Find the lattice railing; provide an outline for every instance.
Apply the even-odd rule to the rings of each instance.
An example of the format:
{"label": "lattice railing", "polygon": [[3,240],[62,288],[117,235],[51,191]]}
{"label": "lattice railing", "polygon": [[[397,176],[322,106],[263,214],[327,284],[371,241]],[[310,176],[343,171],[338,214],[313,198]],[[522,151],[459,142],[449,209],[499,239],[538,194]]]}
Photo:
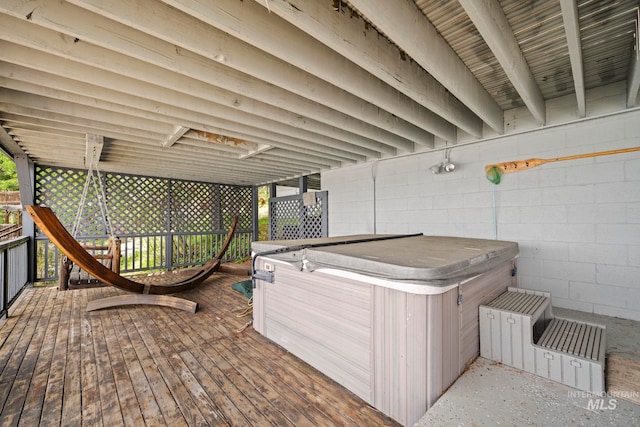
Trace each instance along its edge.
{"label": "lattice railing", "polygon": [[[250,256],[253,237],[252,188],[199,182],[101,172],[106,198],[108,217],[114,232],[122,241],[121,271],[126,272],[187,267],[203,264],[219,250],[234,216],[239,215],[239,221],[233,241],[224,260],[239,260]],[[78,208],[86,178],[86,171],[80,170],[37,166],[36,171],[35,204],[50,206],[67,229],[71,231]],[[77,238],[81,242],[89,241],[94,242],[108,238],[95,190],[90,186],[86,199]],[[37,280],[57,280],[59,252],[38,229],[36,239]]]}
{"label": "lattice railing", "polygon": [[270,198],[269,205],[270,228],[269,235],[271,240],[284,240],[326,237],[328,236],[328,208],[327,204],[328,196],[328,192],[320,192],[312,193],[315,197],[314,202],[305,205],[303,195],[296,195],[281,197]]}

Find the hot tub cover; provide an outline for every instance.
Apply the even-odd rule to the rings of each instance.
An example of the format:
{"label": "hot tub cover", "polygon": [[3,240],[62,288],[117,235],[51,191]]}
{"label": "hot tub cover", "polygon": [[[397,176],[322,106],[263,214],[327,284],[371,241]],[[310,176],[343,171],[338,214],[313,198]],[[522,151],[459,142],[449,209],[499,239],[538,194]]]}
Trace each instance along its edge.
{"label": "hot tub cover", "polygon": [[[456,237],[436,236],[352,235],[328,238],[253,242],[252,247],[254,254],[259,257],[262,252],[285,248],[298,249],[294,251],[267,255],[271,258],[296,264],[311,271],[322,268],[337,269],[391,280],[444,286],[485,272],[504,262],[516,257],[519,251],[517,242]],[[305,245],[337,243],[333,246],[299,248]],[[391,239],[356,242],[362,240],[389,237],[399,237]]]}

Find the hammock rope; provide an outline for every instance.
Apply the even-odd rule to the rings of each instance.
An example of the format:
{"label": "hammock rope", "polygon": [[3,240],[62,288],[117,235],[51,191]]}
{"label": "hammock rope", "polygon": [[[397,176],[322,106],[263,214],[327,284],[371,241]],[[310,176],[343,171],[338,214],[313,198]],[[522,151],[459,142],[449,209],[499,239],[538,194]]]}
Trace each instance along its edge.
{"label": "hammock rope", "polygon": [[113,229],[109,218],[105,191],[98,165],[98,157],[95,147],[93,147],[86,178],[78,208],[73,225],[71,235],[76,239],[78,234],[80,223],[82,219],[90,186],[94,186],[93,187],[100,211],[102,221],[107,235],[113,236]]}

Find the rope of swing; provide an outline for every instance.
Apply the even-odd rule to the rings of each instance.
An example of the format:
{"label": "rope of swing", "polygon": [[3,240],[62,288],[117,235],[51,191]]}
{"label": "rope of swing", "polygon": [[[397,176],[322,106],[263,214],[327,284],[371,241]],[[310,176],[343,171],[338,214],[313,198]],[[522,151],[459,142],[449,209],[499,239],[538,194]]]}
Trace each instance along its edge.
{"label": "rope of swing", "polygon": [[108,214],[106,199],[106,195],[100,172],[98,168],[98,161],[95,147],[92,151],[92,155],[90,160],[86,178],[78,208],[72,229],[72,237],[77,238],[80,222],[82,218],[87,197],[90,186],[92,185],[97,198],[104,227],[108,236],[113,236],[113,229]]}

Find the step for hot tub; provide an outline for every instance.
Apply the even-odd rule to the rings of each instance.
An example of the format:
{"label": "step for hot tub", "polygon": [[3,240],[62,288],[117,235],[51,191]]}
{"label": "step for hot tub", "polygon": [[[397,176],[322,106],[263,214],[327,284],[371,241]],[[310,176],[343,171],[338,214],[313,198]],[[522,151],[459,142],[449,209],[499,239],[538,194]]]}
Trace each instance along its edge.
{"label": "step for hot tub", "polygon": [[536,374],[579,389],[596,393],[604,393],[604,372],[606,341],[606,331],[603,326],[584,323],[575,320],[554,318],[546,329],[542,337],[534,347],[536,360]]}
{"label": "step for hot tub", "polygon": [[502,294],[488,304],[480,306],[480,356],[498,361],[507,365],[530,372],[535,374],[535,354],[531,346],[542,334],[546,326],[552,320],[550,293],[509,287],[507,292]]}
{"label": "step for hot tub", "polygon": [[480,356],[586,391],[597,393],[604,393],[604,367],[606,340],[606,332],[604,326],[590,324],[568,319],[554,319],[551,309],[551,297],[549,293],[509,287],[508,290],[488,304],[480,306]]}

